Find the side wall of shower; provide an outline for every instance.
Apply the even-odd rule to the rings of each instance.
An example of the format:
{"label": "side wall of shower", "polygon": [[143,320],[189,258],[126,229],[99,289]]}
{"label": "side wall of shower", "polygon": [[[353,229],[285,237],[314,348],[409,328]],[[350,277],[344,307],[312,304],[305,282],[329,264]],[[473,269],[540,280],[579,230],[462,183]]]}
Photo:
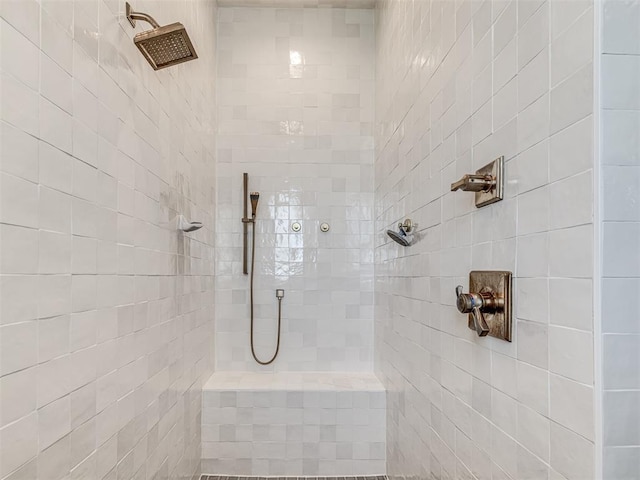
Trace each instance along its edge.
{"label": "side wall of shower", "polygon": [[601,73],[601,142],[602,300],[602,367],[603,479],[640,479],[640,320],[640,308],[637,300],[640,293],[640,31],[640,0],[623,1],[607,0],[600,3],[602,12]]}
{"label": "side wall of shower", "polygon": [[[373,10],[245,8],[219,8],[218,84],[219,124],[218,147],[218,210],[216,244],[216,330],[217,370],[302,371],[372,371],[373,365],[373,182],[374,35]],[[257,230],[255,267],[256,349],[260,358],[270,358],[276,343],[277,319],[276,289],[284,289],[281,351],[273,366],[261,367],[252,359],[249,341],[249,277],[242,274],[242,172],[249,173],[249,191],[260,191],[256,225]],[[322,221],[331,225],[327,233],[319,231]],[[301,232],[292,231],[292,222],[300,222]]]}
{"label": "side wall of shower", "polygon": [[[593,319],[593,154],[594,10],[591,2],[554,0],[406,2],[391,0],[379,3],[376,22],[377,71],[375,191],[376,199],[376,369],[388,390],[387,468],[391,477],[438,478],[595,478]],[[514,271],[514,340],[510,343],[491,338],[478,338],[455,308],[455,285],[468,286],[469,270],[503,270]],[[471,193],[449,191],[451,183],[504,154],[506,162],[506,198],[501,202],[476,210]],[[420,240],[408,250],[393,243],[382,232],[406,216],[419,223]]]}
{"label": "side wall of shower", "polygon": [[[186,2],[138,1],[134,6],[153,15],[161,24],[182,21],[201,55],[198,61],[154,73],[133,44],[133,34],[149,27],[142,22],[134,32],[124,16],[124,1],[98,0],[56,1],[4,0],[0,2],[2,47],[0,237],[0,388],[3,396],[0,406],[0,479],[190,478],[200,472],[201,385],[213,368],[213,253],[215,145],[215,3],[207,0]],[[173,221],[178,214],[204,222],[204,228],[187,236],[177,232]]]}

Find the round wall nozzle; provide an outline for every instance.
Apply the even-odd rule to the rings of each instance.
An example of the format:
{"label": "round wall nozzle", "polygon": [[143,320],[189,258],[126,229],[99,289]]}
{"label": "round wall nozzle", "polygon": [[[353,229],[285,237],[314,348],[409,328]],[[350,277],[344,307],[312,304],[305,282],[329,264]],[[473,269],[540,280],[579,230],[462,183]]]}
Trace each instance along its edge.
{"label": "round wall nozzle", "polygon": [[393,240],[397,243],[401,245],[406,247],[410,246],[413,239],[413,235],[408,235],[403,232],[396,232],[392,230],[387,230],[387,235]]}

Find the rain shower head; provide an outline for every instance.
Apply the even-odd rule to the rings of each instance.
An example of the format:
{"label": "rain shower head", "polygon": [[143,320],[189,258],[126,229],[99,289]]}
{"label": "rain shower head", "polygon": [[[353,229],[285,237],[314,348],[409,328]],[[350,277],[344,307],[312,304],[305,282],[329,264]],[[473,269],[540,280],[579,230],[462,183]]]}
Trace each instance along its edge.
{"label": "rain shower head", "polygon": [[150,15],[139,12],[134,12],[129,3],[126,3],[126,17],[134,28],[138,19],[151,24],[153,29],[136,34],[134,38],[134,43],[155,71],[158,70],[199,58],[184,26],[180,23],[175,23],[161,27]]}

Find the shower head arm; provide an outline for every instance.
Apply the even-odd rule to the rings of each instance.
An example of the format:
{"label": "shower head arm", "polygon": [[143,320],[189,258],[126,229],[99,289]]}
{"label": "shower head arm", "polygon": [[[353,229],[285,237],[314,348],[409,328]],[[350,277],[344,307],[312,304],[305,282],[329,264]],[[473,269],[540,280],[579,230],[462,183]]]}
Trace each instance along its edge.
{"label": "shower head arm", "polygon": [[150,24],[155,28],[160,28],[160,26],[154,18],[147,14],[140,12],[136,12],[132,10],[131,6],[127,1],[126,6],[126,16],[130,24],[135,28],[136,24],[136,20],[144,21]]}

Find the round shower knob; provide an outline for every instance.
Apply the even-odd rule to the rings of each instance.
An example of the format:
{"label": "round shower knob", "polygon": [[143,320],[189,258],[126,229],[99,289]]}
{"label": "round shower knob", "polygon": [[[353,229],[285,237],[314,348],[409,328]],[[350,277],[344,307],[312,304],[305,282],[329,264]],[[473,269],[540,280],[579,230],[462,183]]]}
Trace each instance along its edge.
{"label": "round shower knob", "polygon": [[326,233],[327,232],[331,229],[330,228],[329,224],[325,222],[320,225],[320,229],[321,231]]}
{"label": "round shower knob", "polygon": [[292,231],[295,232],[299,232],[301,229],[301,224],[298,222],[294,222],[291,226]]}
{"label": "round shower knob", "polygon": [[472,294],[462,293],[462,287],[458,286],[456,289],[456,293],[457,297],[456,302],[456,307],[460,313],[471,313],[474,308],[482,307],[482,299],[476,295]]}

